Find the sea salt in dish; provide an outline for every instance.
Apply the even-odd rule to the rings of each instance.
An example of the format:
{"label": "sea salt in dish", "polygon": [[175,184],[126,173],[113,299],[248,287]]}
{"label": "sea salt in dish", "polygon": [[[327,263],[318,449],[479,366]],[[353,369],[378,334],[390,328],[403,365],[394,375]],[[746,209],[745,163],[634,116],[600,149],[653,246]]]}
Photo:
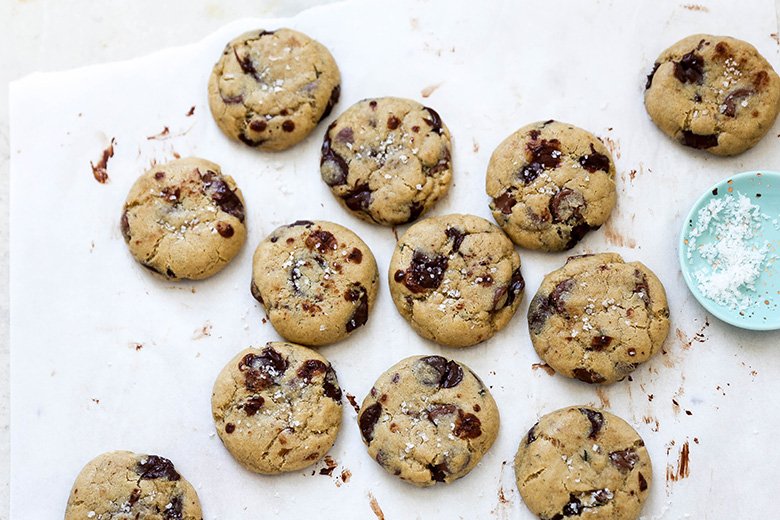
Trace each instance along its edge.
{"label": "sea salt in dish", "polygon": [[679,255],[683,275],[691,292],[706,309],[721,320],[739,327],[756,330],[772,330],[780,328],[780,286],[777,269],[780,243],[780,172],[744,172],[723,180],[715,185],[698,200],[691,210],[685,222],[680,236]]}

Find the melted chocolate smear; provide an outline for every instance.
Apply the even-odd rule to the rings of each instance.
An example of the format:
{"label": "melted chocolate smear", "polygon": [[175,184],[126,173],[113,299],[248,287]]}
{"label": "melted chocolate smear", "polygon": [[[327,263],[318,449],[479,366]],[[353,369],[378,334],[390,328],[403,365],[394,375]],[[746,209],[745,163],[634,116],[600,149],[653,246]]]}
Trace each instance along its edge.
{"label": "melted chocolate smear", "polygon": [[138,462],[136,466],[136,471],[142,480],[149,480],[163,478],[172,481],[177,481],[181,478],[180,474],[176,471],[172,462],[165,458],[154,455],[148,455],[145,459]]}
{"label": "melted chocolate smear", "polygon": [[290,228],[298,226],[310,227],[314,225],[314,222],[306,220],[298,220],[288,225],[287,227]]}
{"label": "melted chocolate smear", "polygon": [[407,223],[411,222],[417,219],[422,213],[424,208],[422,204],[417,201],[413,201],[410,206],[410,213]]}
{"label": "melted chocolate smear", "polygon": [[683,130],[680,140],[682,145],[698,149],[705,149],[717,146],[718,144],[718,138],[719,134],[703,135],[696,134],[687,130]]}
{"label": "melted chocolate smear", "polygon": [[396,272],[394,277],[395,281],[403,283],[411,292],[416,293],[424,292],[425,290],[438,288],[442,281],[443,277],[448,265],[448,261],[447,257],[439,255],[432,258],[419,251],[414,253],[410,266],[405,272],[400,270]]}
{"label": "melted chocolate smear", "polygon": [[463,439],[475,439],[482,435],[481,426],[481,421],[474,415],[470,413],[465,413],[460,408],[458,411],[458,417],[455,419],[453,432],[456,437]]}
{"label": "melted chocolate smear", "polygon": [[337,84],[332,90],[328,101],[324,111],[318,122],[322,120],[330,115],[334,106],[336,105],[339,100],[340,96],[340,84]]}
{"label": "melted chocolate smear", "polygon": [[324,395],[332,399],[340,404],[342,397],[342,392],[338,384],[336,375],[334,370],[332,367],[328,367],[323,384]]}
{"label": "melted chocolate smear", "polygon": [[524,279],[520,271],[520,268],[517,268],[512,274],[508,288],[507,297],[504,307],[508,307],[512,305],[517,297],[522,294],[524,289],[525,285]]}
{"label": "melted chocolate smear", "polygon": [[604,419],[603,415],[598,411],[586,408],[579,408],[578,410],[588,419],[591,424],[590,431],[588,435],[588,439],[595,440],[602,428],[604,423]]}
{"label": "melted chocolate smear", "polygon": [[182,520],[183,516],[183,504],[181,495],[177,495],[172,497],[170,501],[170,507],[168,507],[164,510],[163,514],[164,520]]}
{"label": "melted chocolate smear", "polygon": [[703,80],[704,64],[703,58],[692,51],[683,56],[680,62],[674,62],[674,75],[681,83],[702,84]]}
{"label": "melted chocolate smear", "polygon": [[660,63],[656,62],[654,64],[650,74],[648,74],[646,83],[645,88],[646,90],[650,88],[655,74],[660,65]]}
{"label": "melted chocolate smear", "polygon": [[608,157],[605,155],[595,151],[594,144],[590,144],[591,153],[584,156],[580,157],[579,161],[583,168],[592,173],[601,170],[605,172],[609,172],[611,163]]}
{"label": "melted chocolate smear", "polygon": [[263,407],[264,403],[264,398],[261,396],[252,396],[243,404],[243,408],[248,416],[253,416]]}
{"label": "melted chocolate smear", "polygon": [[565,306],[564,295],[573,287],[574,282],[571,278],[558,283],[548,297],[538,294],[533,298],[529,308],[528,316],[529,330],[534,334],[539,334],[542,330],[547,320],[554,312],[565,313]]}
{"label": "melted chocolate smear", "polygon": [[438,406],[431,409],[427,412],[427,416],[430,421],[436,424],[439,417],[444,416],[455,414],[458,409],[455,405],[448,404]]}
{"label": "melted chocolate smear", "polygon": [[586,234],[593,230],[597,230],[600,226],[592,226],[585,222],[581,222],[573,227],[571,230],[569,240],[564,247],[568,250],[574,247],[578,242],[582,240]]}
{"label": "melted chocolate smear", "polygon": [[252,140],[243,132],[238,135],[239,140],[245,144],[251,147],[257,147],[261,145],[267,141],[267,139]]}
{"label": "melted chocolate smear", "polygon": [[382,413],[382,407],[380,403],[374,403],[365,409],[359,417],[358,421],[362,436],[365,442],[370,443],[373,437],[373,431]]}
{"label": "melted chocolate smear", "polygon": [[141,494],[141,490],[138,488],[134,488],[128,500],[128,504],[131,508],[140,498]]}
{"label": "melted chocolate smear", "polygon": [[508,215],[512,213],[512,209],[517,203],[517,201],[513,195],[511,191],[508,190],[495,199],[493,199],[494,205],[501,213]]}
{"label": "melted chocolate smear", "polygon": [[345,127],[337,133],[336,137],[336,141],[341,142],[352,144],[354,143],[354,133],[353,129],[349,127]]}
{"label": "melted chocolate smear", "polygon": [[613,338],[607,335],[601,335],[595,336],[591,339],[590,345],[591,349],[599,352],[605,349],[612,342]]}
{"label": "melted chocolate smear", "polygon": [[107,165],[109,158],[113,157],[114,153],[114,148],[115,138],[112,138],[108,147],[103,152],[100,160],[96,166],[90,160],[90,165],[93,172],[93,175],[96,181],[104,185],[109,179],[107,172]]}
{"label": "melted chocolate smear", "polygon": [[431,479],[437,482],[445,482],[447,475],[449,471],[446,463],[442,463],[435,465],[429,465],[428,468],[431,473]]}
{"label": "melted chocolate smear", "polygon": [[549,210],[553,218],[553,222],[562,222],[567,223],[573,220],[578,220],[582,219],[582,212],[587,206],[584,196],[579,191],[563,188],[556,193],[551,199],[549,205]]}
{"label": "melted chocolate smear", "polygon": [[327,177],[323,174],[323,179],[330,187],[345,184],[349,170],[348,164],[344,158],[333,150],[330,135],[331,130],[336,126],[334,121],[329,127],[326,133],[321,150],[321,156],[320,163],[321,169],[327,163],[331,163],[333,168],[336,170],[336,174]]}
{"label": "melted chocolate smear", "polygon": [[649,288],[647,280],[643,273],[642,274],[639,270],[635,270],[634,274],[638,281],[637,281],[634,289],[634,293],[638,295],[642,300],[647,308],[651,303],[651,299],[649,293]]}
{"label": "melted chocolate smear", "polygon": [[526,150],[531,154],[530,162],[522,167],[517,175],[526,184],[530,184],[542,173],[545,168],[553,169],[558,167],[561,160],[560,145],[560,141],[556,139],[536,141],[539,134],[532,131],[530,135],[533,141],[526,146]]}
{"label": "melted chocolate smear", "polygon": [[242,58],[238,53],[236,46],[233,46],[233,52],[235,57],[240,67],[244,73],[249,75],[253,77],[257,82],[261,82],[261,80],[253,63],[252,63],[250,55],[248,54]]}
{"label": "melted chocolate smear", "polygon": [[369,207],[372,193],[368,184],[358,184],[353,190],[346,194],[343,198],[348,208],[354,211],[367,211]]}
{"label": "melted chocolate smear", "polygon": [[538,425],[538,421],[530,428],[527,434],[526,439],[526,445],[530,445],[532,443],[537,439],[535,430]]}
{"label": "melted chocolate smear", "polygon": [[424,121],[432,127],[432,130],[440,135],[442,134],[442,122],[440,117],[438,113],[433,109],[428,107],[424,107],[425,110],[427,110],[430,116],[430,119],[423,118]]}
{"label": "melted chocolate smear", "polygon": [[359,327],[363,326],[367,322],[369,309],[367,293],[365,287],[359,286],[359,303],[357,307],[349,320],[346,324],[346,331],[350,333]]}
{"label": "melted chocolate smear", "polygon": [[120,226],[121,232],[125,241],[129,242],[131,237],[129,224],[128,219],[127,209],[125,208],[122,213],[120,220]]}
{"label": "melted chocolate smear", "polygon": [[243,100],[243,96],[244,95],[240,94],[238,96],[232,97],[227,97],[221,96],[222,101],[226,104],[238,104],[242,102]]}
{"label": "melted chocolate smear", "polygon": [[572,495],[570,495],[570,500],[564,507],[562,513],[565,517],[579,515],[583,512],[584,509],[582,505],[580,500]]}
{"label": "melted chocolate smear", "polygon": [[325,363],[319,360],[312,360],[314,359],[305,361],[297,371],[297,376],[302,379],[305,383],[309,384],[317,373],[325,373],[329,367]]}
{"label": "melted chocolate smear", "polygon": [[325,254],[331,251],[335,251],[338,247],[338,242],[334,235],[327,231],[321,230],[316,230],[311,232],[305,240],[305,245],[311,250],[317,249],[321,254]]}
{"label": "melted chocolate smear", "polygon": [[460,230],[456,228],[451,227],[447,227],[445,231],[446,236],[453,241],[452,252],[457,253],[459,250],[463,240],[466,235]]}
{"label": "melted chocolate smear", "polygon": [[206,188],[211,189],[211,197],[221,210],[237,218],[240,222],[244,222],[245,216],[243,203],[242,203],[235,190],[231,190],[221,175],[210,170],[200,176]]}
{"label": "melted chocolate smear", "polygon": [[262,390],[274,384],[276,380],[282,376],[289,366],[289,362],[273,348],[266,346],[259,356],[252,353],[245,355],[238,365],[240,371],[245,372],[246,383],[246,388],[251,391],[257,391]]}
{"label": "melted chocolate smear", "polygon": [[610,452],[609,457],[610,461],[622,472],[624,473],[632,470],[635,464],[640,460],[638,454],[632,449],[630,448],[625,450]]}
{"label": "melted chocolate smear", "polygon": [[723,104],[725,105],[724,114],[729,117],[735,117],[736,113],[736,103],[740,100],[747,98],[755,93],[752,89],[741,88],[733,91],[726,97]]}
{"label": "melted chocolate smear", "polygon": [[594,384],[599,384],[605,382],[607,379],[600,374],[594,371],[588,369],[580,368],[576,368],[573,372],[574,377],[579,380],[587,383]]}

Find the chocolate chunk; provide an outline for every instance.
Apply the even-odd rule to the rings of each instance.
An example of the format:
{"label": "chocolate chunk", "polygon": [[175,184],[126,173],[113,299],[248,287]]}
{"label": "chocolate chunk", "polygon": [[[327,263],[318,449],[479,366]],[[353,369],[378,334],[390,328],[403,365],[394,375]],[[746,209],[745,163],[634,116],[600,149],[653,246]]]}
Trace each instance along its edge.
{"label": "chocolate chunk", "polygon": [[354,133],[353,129],[349,127],[345,127],[336,134],[336,141],[341,142],[352,144],[354,143]]}
{"label": "chocolate chunk", "polygon": [[582,212],[588,206],[581,192],[566,188],[562,188],[551,199],[549,205],[549,209],[554,221],[559,222],[568,223],[573,220],[578,220],[582,218]]}
{"label": "chocolate chunk", "polygon": [[605,382],[606,378],[600,374],[594,371],[587,369],[582,368],[578,368],[573,371],[574,377],[579,380],[588,383],[595,384],[599,384]]}
{"label": "chocolate chunk", "polygon": [[173,202],[178,202],[181,194],[181,188],[177,186],[178,187],[168,186],[164,186],[161,191],[161,195],[166,201]]}
{"label": "chocolate chunk", "polygon": [[580,157],[579,162],[583,168],[592,173],[601,170],[605,172],[609,172],[611,164],[610,159],[605,155],[595,151],[594,143],[590,143],[591,153]]}
{"label": "chocolate chunk", "polygon": [[231,238],[234,234],[234,228],[229,224],[222,221],[218,221],[215,225],[215,228],[219,235],[225,238]]}
{"label": "chocolate chunk", "polygon": [[532,443],[537,439],[535,430],[538,425],[538,422],[531,427],[527,433],[526,438],[526,445],[530,445]]}
{"label": "chocolate chunk", "polygon": [[358,185],[343,197],[344,201],[348,208],[354,211],[367,211],[370,204],[372,191],[367,183]]}
{"label": "chocolate chunk", "polygon": [[379,403],[374,403],[365,409],[358,419],[360,429],[365,442],[370,443],[373,437],[373,431],[382,413],[382,405]]}
{"label": "chocolate chunk", "polygon": [[446,256],[437,255],[432,258],[417,250],[414,254],[409,268],[404,272],[400,271],[396,272],[394,278],[396,282],[403,283],[411,292],[416,293],[423,292],[428,289],[434,289],[438,288],[442,281],[443,277],[448,265],[448,260]]}
{"label": "chocolate chunk", "polygon": [[597,351],[601,351],[607,347],[612,342],[613,338],[607,335],[600,335],[592,337],[590,344],[591,349]]}
{"label": "chocolate chunk", "polygon": [[319,120],[320,121],[327,117],[331,114],[333,108],[339,100],[340,96],[340,84],[337,84],[332,90],[328,101],[325,109],[322,115]]}
{"label": "chocolate chunk", "polygon": [[428,410],[427,415],[428,419],[436,425],[438,418],[442,416],[451,415],[455,414],[458,409],[455,405],[448,404],[446,405],[441,405]]}
{"label": "chocolate chunk", "polygon": [[452,248],[452,252],[457,253],[459,250],[463,240],[466,236],[461,230],[452,227],[448,227],[445,231],[445,235],[450,239],[452,239],[453,243]]}
{"label": "chocolate chunk", "polygon": [[756,90],[760,92],[764,87],[768,86],[770,81],[768,73],[763,70],[761,70],[754,73],[751,77],[751,82]]}
{"label": "chocolate chunk", "polygon": [[634,275],[637,280],[635,283],[634,294],[637,294],[642,300],[648,309],[651,304],[651,298],[649,294],[649,288],[648,284],[647,279],[644,274],[637,269],[635,269]]}
{"label": "chocolate chunk", "polygon": [[371,100],[369,103],[370,108],[373,110],[375,110],[377,106],[377,101],[375,100]]}
{"label": "chocolate chunk", "polygon": [[298,220],[286,226],[289,228],[300,226],[306,227],[306,228],[310,227],[314,225],[314,222],[306,220]]}
{"label": "chocolate chunk", "polygon": [[319,360],[312,360],[314,359],[305,361],[297,371],[297,376],[302,379],[305,383],[309,384],[314,376],[319,373],[325,373],[328,367],[325,363]]}
{"label": "chocolate chunk", "polygon": [[422,204],[417,201],[415,201],[410,204],[409,210],[410,214],[406,222],[408,223],[413,221],[417,219],[422,213],[424,208]]}
{"label": "chocolate chunk", "polygon": [[558,283],[549,296],[549,301],[551,308],[552,308],[559,313],[565,313],[565,306],[564,297],[573,287],[575,283],[573,279],[567,279]]}
{"label": "chocolate chunk", "polygon": [[646,90],[650,88],[652,84],[653,78],[658,69],[661,63],[655,62],[650,74],[648,74],[647,79],[647,81],[645,87]]}
{"label": "chocolate chunk", "polygon": [[270,346],[266,346],[259,356],[251,353],[246,355],[239,363],[238,367],[240,371],[245,372],[246,388],[251,391],[257,391],[265,389],[275,383],[277,379],[281,377],[289,366],[289,362],[280,354]]}
{"label": "chocolate chunk", "polygon": [[501,211],[501,213],[508,215],[512,213],[512,208],[518,203],[514,196],[512,192],[514,190],[507,190],[498,197],[493,200],[494,205],[497,210]]}
{"label": "chocolate chunk", "polygon": [[243,96],[244,95],[240,94],[238,96],[230,97],[221,96],[222,101],[226,104],[238,104],[242,102],[243,100]]}
{"label": "chocolate chunk", "polygon": [[120,220],[120,229],[124,239],[127,242],[129,242],[131,237],[130,229],[129,225],[128,218],[127,208],[125,208],[122,213]]}
{"label": "chocolate chunk", "polygon": [[463,375],[463,371],[460,365],[454,361],[448,360],[441,356],[428,356],[420,359],[415,365],[415,374],[422,384],[444,388],[451,388],[457,386],[462,381]]}
{"label": "chocolate chunk", "polygon": [[526,184],[530,184],[542,173],[545,168],[553,169],[558,167],[561,160],[560,141],[556,139],[536,141],[538,137],[539,133],[533,131],[529,134],[533,140],[525,146],[530,155],[529,163],[525,165],[515,174]]}
{"label": "chocolate chunk", "polygon": [[729,117],[735,117],[736,113],[736,105],[737,101],[749,97],[755,93],[752,89],[740,88],[731,92],[725,99],[723,105],[723,113]]}
{"label": "chocolate chunk", "polygon": [[311,250],[317,249],[321,254],[325,254],[331,251],[335,251],[338,247],[338,242],[334,235],[327,231],[323,230],[313,230],[305,240],[305,245]]}
{"label": "chocolate chunk", "polygon": [[622,472],[627,472],[633,469],[634,465],[640,460],[639,456],[634,449],[629,448],[625,450],[610,452],[609,457],[610,461]]}
{"label": "chocolate chunk", "polygon": [[337,382],[335,371],[332,367],[328,367],[325,374],[325,378],[323,382],[323,387],[324,395],[332,399],[340,404],[342,397],[342,392]]}
{"label": "chocolate chunk", "polygon": [[229,434],[232,434],[235,430],[235,425],[232,423],[227,423],[225,426],[225,432]]}
{"label": "chocolate chunk", "polygon": [[264,301],[258,287],[257,286],[253,279],[250,285],[250,292],[254,299],[258,301],[260,303],[264,305]]}
{"label": "chocolate chunk", "polygon": [[523,292],[525,285],[524,279],[520,271],[520,268],[517,268],[512,274],[508,288],[506,301],[503,307],[508,307],[512,305],[517,297]]}
{"label": "chocolate chunk", "polygon": [[261,80],[253,63],[252,63],[250,54],[248,53],[243,57],[240,56],[235,45],[233,48],[233,52],[238,63],[243,72],[253,77],[257,82],[261,82]]}
{"label": "chocolate chunk", "polygon": [[581,222],[573,227],[570,232],[570,238],[564,247],[567,250],[572,248],[590,231],[596,230],[601,226],[592,226],[585,222]]}
{"label": "chocolate chunk", "polygon": [[211,192],[211,196],[214,201],[221,210],[237,218],[240,222],[244,222],[245,216],[243,203],[236,193],[236,190],[231,190],[221,175],[210,170],[201,175],[201,179],[206,188]]}
{"label": "chocolate chunk", "polygon": [[143,480],[148,480],[164,478],[170,481],[177,481],[181,478],[180,474],[176,471],[172,462],[165,458],[154,455],[148,455],[146,458],[138,461],[135,470]]}
{"label": "chocolate chunk", "polygon": [[238,135],[238,139],[245,144],[251,147],[258,147],[264,143],[269,139],[264,139],[254,140],[250,138],[243,132]]}
{"label": "chocolate chunk", "polygon": [[363,256],[362,251],[356,248],[353,248],[349,253],[347,257],[347,261],[348,261],[355,264],[360,264],[362,261]]}
{"label": "chocolate chunk", "polygon": [[264,398],[261,396],[251,396],[242,406],[244,410],[248,416],[253,416],[263,407],[264,403]]}
{"label": "chocolate chunk", "polygon": [[364,325],[367,322],[369,309],[367,292],[365,288],[361,286],[358,286],[357,297],[354,301],[359,300],[358,305],[348,322],[346,324],[346,331],[349,333],[353,331],[357,328]]}
{"label": "chocolate chunk", "polygon": [[[320,164],[322,172],[322,179],[331,187],[346,183],[349,170],[348,164],[344,158],[333,150],[330,136],[331,130],[336,126],[334,121],[329,127],[326,133],[321,150],[321,155]],[[324,168],[327,162],[329,168]]]}
{"label": "chocolate chunk", "polygon": [[590,431],[588,435],[588,439],[595,440],[602,428],[604,423],[604,418],[603,414],[598,411],[587,408],[579,408],[578,410],[590,421],[591,425]]}
{"label": "chocolate chunk", "polygon": [[291,120],[287,119],[289,120],[285,120],[282,124],[282,129],[286,132],[290,132],[294,131],[295,127],[295,123]]}
{"label": "chocolate chunk", "polygon": [[681,83],[702,84],[703,80],[704,64],[703,58],[692,51],[683,56],[679,62],[674,62],[674,75]]}
{"label": "chocolate chunk", "polygon": [[474,415],[470,413],[465,413],[459,409],[458,412],[458,416],[455,420],[453,434],[457,437],[463,439],[475,439],[482,435],[481,426],[481,421]]}
{"label": "chocolate chunk", "polygon": [[451,154],[450,150],[448,146],[443,146],[441,152],[438,162],[428,171],[428,175],[434,176],[440,172],[446,170],[450,168]]}
{"label": "chocolate chunk", "polygon": [[427,467],[431,473],[431,479],[437,482],[445,482],[447,474],[450,473],[446,463],[439,463],[441,464],[434,465],[432,464]]}
{"label": "chocolate chunk", "polygon": [[639,490],[643,491],[647,490],[648,486],[646,479],[644,477],[641,472],[638,472],[638,476]]}
{"label": "chocolate chunk", "polygon": [[388,118],[387,122],[387,126],[390,130],[394,130],[398,128],[401,124],[401,120],[396,116],[392,115]]}
{"label": "chocolate chunk", "polygon": [[680,139],[680,144],[697,149],[705,149],[717,146],[719,134],[703,135],[696,134],[687,130],[683,130]]}
{"label": "chocolate chunk", "polygon": [[249,128],[254,131],[257,132],[261,132],[267,129],[267,122],[263,119],[255,119],[257,120],[252,120],[249,124]]}
{"label": "chocolate chunk", "polygon": [[164,520],[182,520],[183,508],[183,504],[181,495],[176,495],[171,498],[170,503],[170,507],[166,507],[163,513]]}
{"label": "chocolate chunk", "polygon": [[425,110],[427,110],[430,116],[430,120],[425,118],[423,120],[432,127],[432,130],[440,135],[442,134],[442,122],[440,117],[438,113],[433,109],[428,107],[424,107]]}
{"label": "chocolate chunk", "polygon": [[570,495],[570,499],[568,503],[564,507],[562,513],[564,517],[579,515],[584,511],[584,507],[579,499],[573,495]]}

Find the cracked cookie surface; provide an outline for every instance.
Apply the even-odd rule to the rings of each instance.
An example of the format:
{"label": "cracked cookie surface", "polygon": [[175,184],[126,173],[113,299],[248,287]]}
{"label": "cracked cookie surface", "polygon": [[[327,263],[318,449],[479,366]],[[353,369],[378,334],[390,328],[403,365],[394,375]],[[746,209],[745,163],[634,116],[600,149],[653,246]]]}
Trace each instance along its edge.
{"label": "cracked cookie surface", "polygon": [[516,244],[524,248],[546,251],[559,251],[571,249],[590,231],[597,229],[606,222],[616,202],[615,168],[611,155],[602,142],[589,132],[568,124],[551,120],[533,123],[518,130],[503,141],[492,154],[486,174],[486,192],[491,198],[489,205],[496,222]]}
{"label": "cracked cookie surface", "polygon": [[574,406],[557,410],[541,418],[522,439],[515,460],[515,470],[517,485],[524,503],[538,517],[545,520],[562,520],[566,518],[579,518],[597,520],[632,520],[638,517],[647,498],[652,480],[652,468],[649,455],[642,439],[630,425],[615,415],[595,408]]}
{"label": "cracked cookie surface", "polygon": [[342,414],[341,391],[334,371],[327,359],[309,348],[285,342],[269,342],[265,347],[245,349],[235,356],[221,371],[214,384],[211,405],[217,432],[225,447],[236,460],[251,471],[266,474],[275,474],[297,470],[310,466],[325,456],[335,440],[340,427]]}
{"label": "cracked cookie surface", "polygon": [[421,336],[444,345],[454,347],[465,347],[487,340],[507,325],[516,311],[522,298],[525,284],[520,269],[520,259],[511,242],[498,227],[477,216],[452,214],[423,220],[410,227],[397,243],[389,268],[389,283],[391,295],[399,312]]}
{"label": "cracked cookie surface", "polygon": [[341,205],[363,220],[387,226],[400,225],[417,219],[443,197],[449,188],[452,175],[452,149],[449,131],[435,110],[408,99],[385,97],[360,101],[341,114],[328,128],[321,151],[321,176]]}
{"label": "cracked cookie surface", "polygon": [[665,133],[685,146],[701,149],[716,155],[727,156],[741,153],[757,144],[772,127],[780,110],[780,79],[772,67],[750,43],[728,37],[698,34],[687,37],[668,48],[656,60],[645,84],[645,107],[651,118]]}
{"label": "cracked cookie surface", "polygon": [[461,363],[438,356],[414,356],[402,360],[379,377],[363,402],[358,417],[358,425],[370,456],[386,470],[399,478],[416,486],[424,487],[440,482],[449,483],[468,474],[492,445],[497,435],[500,420],[497,407],[488,389],[474,372]]}
{"label": "cracked cookie surface", "polygon": [[178,472],[170,460],[154,455],[138,454],[127,451],[115,451],[102,454],[91,461],[84,467],[76,479],[69,497],[65,513],[65,520],[80,520],[84,519],[101,520],[202,520],[201,506],[195,490]]}
{"label": "cracked cookie surface", "polygon": [[528,309],[528,325],[533,345],[539,356],[560,374],[589,383],[606,384],[623,379],[641,363],[648,361],[661,347],[669,331],[669,311],[664,288],[653,272],[639,262],[625,263],[620,255],[611,253],[570,257],[562,268],[546,275]]}
{"label": "cracked cookie surface", "polygon": [[231,177],[222,174],[219,165],[203,159],[190,157],[172,161],[152,168],[140,176],[129,192],[120,221],[121,231],[133,257],[154,275],[165,280],[202,279],[217,273],[238,253],[246,238],[245,215],[243,196]]}
{"label": "cracked cookie surface", "polygon": [[375,301],[378,287],[378,272],[375,259],[369,248],[356,234],[344,227],[331,222],[302,220],[278,228],[259,244],[254,254],[251,287],[252,294],[264,307],[269,319],[277,332],[290,341],[312,346],[326,345],[344,339],[366,323]]}
{"label": "cracked cookie surface", "polygon": [[283,28],[275,31],[256,30],[238,36],[227,44],[209,79],[208,96],[211,112],[218,126],[229,137],[253,147],[269,151],[283,150],[302,141],[331,110],[338,101],[340,93],[340,74],[336,63],[329,51],[320,43],[297,31]]}

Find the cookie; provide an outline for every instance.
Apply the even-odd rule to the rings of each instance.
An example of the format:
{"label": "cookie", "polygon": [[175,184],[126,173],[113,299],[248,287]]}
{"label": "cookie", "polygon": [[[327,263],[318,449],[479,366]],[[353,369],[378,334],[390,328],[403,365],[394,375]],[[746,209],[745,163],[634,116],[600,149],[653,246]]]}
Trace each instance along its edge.
{"label": "cookie", "polygon": [[231,455],[242,465],[252,471],[264,474],[274,474],[299,470],[315,463],[325,455],[331,447],[340,428],[342,412],[341,398],[342,394],[334,371],[327,359],[309,348],[285,342],[271,342],[262,348],[249,348],[240,352],[220,372],[213,387],[212,400],[212,412],[218,435]]}
{"label": "cookie", "polygon": [[133,257],[154,275],[165,280],[202,279],[217,273],[238,253],[246,238],[245,215],[243,196],[231,177],[222,174],[219,165],[203,159],[190,157],[176,160],[152,168],[139,177],[129,192],[121,218],[121,231]]}
{"label": "cookie", "polygon": [[500,420],[497,407],[489,391],[477,375],[464,364],[438,356],[412,356],[401,361],[379,377],[362,404],[358,417],[359,427],[370,456],[390,473],[416,486],[425,487],[440,482],[449,483],[468,474],[492,445],[497,435]]}
{"label": "cookie", "polygon": [[625,263],[620,255],[611,253],[570,257],[563,267],[545,276],[539,289],[530,304],[528,312],[528,326],[534,348],[540,357],[561,375],[589,383],[606,384],[623,379],[640,364],[649,360],[661,347],[669,331],[669,311],[664,288],[652,271],[639,262]]}
{"label": "cookie", "polygon": [[278,228],[259,244],[254,254],[251,287],[251,292],[255,299],[262,304],[274,329],[287,340],[311,346],[321,346],[342,340],[366,323],[376,297],[378,285],[378,272],[376,262],[370,249],[356,234],[340,225],[331,222],[302,220]]}
{"label": "cookie", "polygon": [[522,439],[515,460],[515,471],[518,489],[523,500],[532,513],[545,520],[562,520],[566,518],[608,519],[633,520],[638,517],[647,498],[652,480],[652,468],[649,455],[642,439],[630,425],[618,417],[605,411],[583,406],[564,408],[543,416]]}
{"label": "cookie", "polygon": [[386,97],[360,101],[341,114],[327,129],[321,152],[321,176],[341,205],[363,220],[387,226],[398,225],[413,221],[430,209],[449,190],[452,174],[452,149],[449,131],[435,110],[408,99]]}
{"label": "cookie", "polygon": [[569,124],[550,120],[527,125],[506,138],[493,152],[487,169],[486,190],[491,199],[489,205],[495,221],[517,245],[525,248],[544,251],[559,251],[571,249],[589,232],[598,228],[606,222],[616,201],[615,168],[611,155],[602,142],[589,132]]}
{"label": "cookie", "polygon": [[127,451],[115,451],[102,454],[91,461],[85,466],[76,479],[70,494],[65,513],[65,520],[104,520],[115,519],[172,520],[202,520],[201,506],[195,490],[180,474],[169,459],[154,455],[138,454]]}
{"label": "cookie", "polygon": [[770,64],[749,43],[729,37],[696,34],[677,42],[662,53],[655,62],[645,84],[645,107],[652,120],[668,135],[683,145],[723,156],[739,154],[756,145],[772,127],[780,110],[780,79]]}
{"label": "cookie", "polygon": [[389,283],[391,295],[398,311],[421,336],[438,343],[452,347],[465,347],[487,340],[509,323],[521,301],[525,285],[520,268],[520,257],[514,250],[512,242],[494,225],[481,217],[454,214],[426,219],[411,226],[397,243],[389,268]]}
{"label": "cookie", "polygon": [[208,83],[208,96],[211,112],[219,128],[230,138],[265,151],[276,151],[288,148],[303,140],[331,110],[338,100],[340,93],[340,74],[336,63],[329,51],[320,43],[297,31],[284,28],[274,31],[257,30],[242,34],[229,42],[214,67]]}

